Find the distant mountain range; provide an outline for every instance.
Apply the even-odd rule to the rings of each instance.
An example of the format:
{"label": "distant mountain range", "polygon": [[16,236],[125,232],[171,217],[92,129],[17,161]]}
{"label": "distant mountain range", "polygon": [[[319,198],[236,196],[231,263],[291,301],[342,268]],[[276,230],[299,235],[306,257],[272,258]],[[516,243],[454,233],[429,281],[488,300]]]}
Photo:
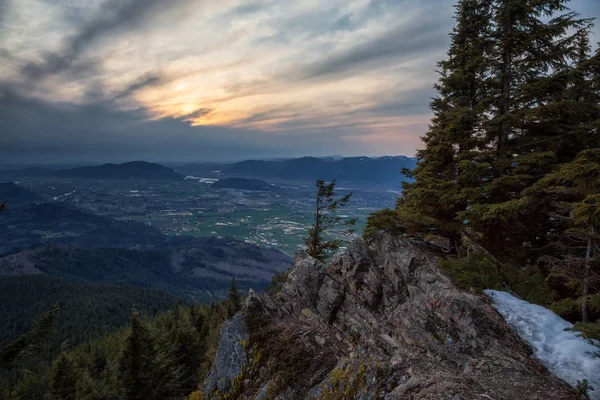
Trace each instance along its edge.
{"label": "distant mountain range", "polygon": [[[407,178],[400,174],[403,168],[414,169],[417,159],[403,156],[389,156],[387,157],[327,157],[323,158],[313,157],[305,157],[293,159],[264,161],[252,160],[226,164],[206,163],[185,165],[177,171],[159,164],[140,161],[134,161],[121,164],[105,164],[98,166],[89,166],[70,169],[55,169],[33,168],[14,171],[4,171],[16,177],[55,177],[59,178],[144,180],[163,181],[181,181],[186,176],[195,176],[227,178],[270,178],[286,180],[313,181],[317,179],[331,180],[336,178],[341,182],[349,182],[368,185],[392,185],[397,186]],[[242,185],[249,182],[231,181],[223,184]]]}
{"label": "distant mountain range", "polygon": [[120,180],[141,180],[164,181],[180,181],[184,179],[182,175],[169,168],[159,164],[142,161],[133,161],[120,164],[113,164],[109,163],[97,166],[88,166],[69,169],[59,169],[31,168],[11,172],[17,176],[46,177],[89,179]]}
{"label": "distant mountain range", "polygon": [[389,157],[364,157],[328,158],[306,157],[288,160],[272,161],[251,160],[228,164],[193,164],[178,168],[182,173],[193,175],[221,174],[225,176],[234,176],[272,178],[291,180],[314,180],[319,179],[330,180],[336,178],[340,181],[344,181],[368,184],[396,184],[407,179],[401,175],[401,170],[405,168],[412,169],[416,164],[416,159],[403,156],[391,156]]}
{"label": "distant mountain range", "polygon": [[256,179],[244,178],[226,178],[215,182],[212,186],[214,188],[218,188],[237,189],[242,190],[265,191],[273,191],[279,188],[264,181]]}

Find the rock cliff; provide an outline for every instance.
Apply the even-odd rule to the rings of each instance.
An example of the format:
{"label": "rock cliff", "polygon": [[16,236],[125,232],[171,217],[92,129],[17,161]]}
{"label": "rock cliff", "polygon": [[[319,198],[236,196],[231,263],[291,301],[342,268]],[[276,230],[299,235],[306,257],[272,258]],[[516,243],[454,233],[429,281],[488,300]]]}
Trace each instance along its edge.
{"label": "rock cliff", "polygon": [[531,349],[511,330],[485,297],[460,291],[437,266],[438,253],[408,240],[385,235],[368,242],[357,240],[327,265],[310,258],[297,260],[281,292],[274,296],[250,294],[243,310],[224,326],[215,361],[202,389],[206,398],[233,399],[479,399],[573,399],[578,398],[567,385],[552,375],[536,360],[531,357]]}

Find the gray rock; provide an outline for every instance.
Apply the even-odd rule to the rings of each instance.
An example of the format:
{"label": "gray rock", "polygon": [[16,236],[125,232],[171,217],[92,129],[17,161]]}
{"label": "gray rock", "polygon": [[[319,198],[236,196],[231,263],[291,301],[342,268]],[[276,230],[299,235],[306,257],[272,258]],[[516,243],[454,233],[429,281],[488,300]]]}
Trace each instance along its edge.
{"label": "gray rock", "polygon": [[314,339],[316,343],[320,345],[320,346],[324,346],[326,342],[326,340],[322,337],[318,335],[315,335]]}
{"label": "gray rock", "polygon": [[202,390],[207,398],[216,390],[224,391],[227,390],[232,380],[238,376],[247,362],[245,350],[245,344],[248,340],[248,334],[244,322],[244,315],[240,312],[235,315],[231,320],[225,322],[221,327],[218,347],[212,367],[205,379]]}
{"label": "gray rock", "polygon": [[[282,334],[271,339],[302,348],[302,360],[313,360],[294,371],[298,376],[281,389],[277,398],[289,400],[320,397],[324,390],[351,394],[353,399],[476,399],[480,398],[519,399],[526,395],[528,400],[555,399],[575,399],[572,390],[564,383],[547,372],[531,355],[531,349],[512,331],[484,297],[459,290],[436,265],[441,255],[422,245],[406,239],[383,235],[371,241],[355,240],[344,253],[335,256],[327,266],[311,258],[298,259],[280,293],[272,298],[249,296],[246,308],[246,317],[259,313]],[[245,363],[245,355],[238,344],[241,338],[247,337],[239,314],[224,328],[216,360],[205,385],[205,394],[219,386],[220,378],[229,383]],[[257,393],[245,393],[249,398]]]}

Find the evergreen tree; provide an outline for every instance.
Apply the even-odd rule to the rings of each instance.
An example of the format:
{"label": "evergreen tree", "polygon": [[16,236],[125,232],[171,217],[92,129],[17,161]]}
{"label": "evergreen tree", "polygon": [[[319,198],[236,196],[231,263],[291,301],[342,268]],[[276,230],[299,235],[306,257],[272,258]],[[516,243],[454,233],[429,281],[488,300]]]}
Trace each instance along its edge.
{"label": "evergreen tree", "polygon": [[50,395],[52,400],[75,400],[77,397],[77,384],[78,378],[73,361],[66,355],[62,354],[58,359],[53,367],[50,388]]}
{"label": "evergreen tree", "polygon": [[523,191],[555,168],[559,163],[572,159],[582,148],[582,144],[573,141],[573,129],[578,123],[576,115],[577,102],[565,101],[565,94],[574,84],[572,72],[581,56],[581,44],[590,30],[591,20],[578,18],[576,13],[568,11],[565,0],[495,0],[493,7],[493,30],[491,36],[494,45],[491,49],[487,68],[492,84],[490,119],[486,127],[487,141],[480,158],[489,172],[482,177],[484,182],[480,197],[474,200],[464,215],[470,229],[479,233],[485,248],[497,257],[531,261],[542,252],[547,242],[544,233],[548,228],[544,214],[545,205],[542,198],[528,203],[520,201]]}
{"label": "evergreen tree", "polygon": [[30,361],[50,347],[56,331],[56,325],[59,314],[59,305],[57,303],[48,311],[43,314],[38,320],[34,322],[30,331],[22,335],[14,341],[6,345],[0,349],[0,367],[7,369],[14,367],[15,363],[22,361]]}
{"label": "evergreen tree", "polygon": [[157,383],[156,379],[159,372],[156,368],[157,364],[158,352],[154,338],[151,334],[149,328],[142,320],[136,309],[132,310],[131,327],[131,331],[127,339],[126,345],[123,351],[120,362],[120,370],[126,399],[131,400],[135,400],[152,399],[157,398],[153,390]]}
{"label": "evergreen tree", "polygon": [[241,298],[239,294],[239,289],[236,282],[235,277],[232,277],[231,284],[228,296],[228,309],[229,317],[231,317],[241,309]]}
{"label": "evergreen tree", "polygon": [[395,213],[385,210],[372,216],[368,221],[367,234],[374,233],[380,226],[390,228],[396,232],[406,232],[434,241],[441,236],[448,239],[456,247],[463,224],[458,213],[466,209],[470,198],[476,193],[486,166],[476,162],[479,157],[478,151],[484,144],[485,134],[483,130],[487,117],[485,113],[488,107],[489,85],[486,70],[486,55],[490,48],[491,0],[464,0],[457,3],[455,17],[457,24],[451,35],[451,42],[447,59],[438,63],[440,78],[435,87],[438,93],[431,103],[434,116],[428,131],[423,139],[425,147],[417,153],[419,162],[414,171],[403,171],[413,182],[403,183],[403,196],[398,199]]}
{"label": "evergreen tree", "polygon": [[600,250],[598,245],[600,241],[600,147],[581,152],[572,162],[564,164],[560,169],[548,175],[526,192],[530,196],[545,196],[552,201],[552,211],[550,215],[554,226],[550,236],[556,249],[553,255],[543,256],[541,260],[550,264],[554,270],[564,276],[569,287],[576,287],[577,300],[580,304],[582,322],[588,322],[588,304],[593,293],[600,297]]}
{"label": "evergreen tree", "polygon": [[168,337],[168,344],[173,347],[173,355],[176,363],[179,367],[179,373],[181,373],[181,379],[178,383],[178,390],[190,392],[196,388],[198,375],[197,372],[203,361],[203,356],[205,349],[203,338],[192,322],[191,313],[187,313],[182,310],[179,313],[174,315],[174,325]]}
{"label": "evergreen tree", "polygon": [[[335,179],[328,184],[321,180],[317,180],[315,185],[317,189],[316,201],[313,224],[309,229],[308,235],[305,239],[306,248],[304,252],[308,255],[320,261],[325,262],[331,251],[338,249],[343,242],[338,239],[326,240],[325,234],[334,234],[333,229],[340,225],[349,226],[356,225],[357,219],[355,218],[345,220],[337,215],[338,208],[345,207],[348,203],[353,193],[340,197],[336,197],[335,187],[337,183]],[[354,229],[349,228],[343,233],[353,233]]]}

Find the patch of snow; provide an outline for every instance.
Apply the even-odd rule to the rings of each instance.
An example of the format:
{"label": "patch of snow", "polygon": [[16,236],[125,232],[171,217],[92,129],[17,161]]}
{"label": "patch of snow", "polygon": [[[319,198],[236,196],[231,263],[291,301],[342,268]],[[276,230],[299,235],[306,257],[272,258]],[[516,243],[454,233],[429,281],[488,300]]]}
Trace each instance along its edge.
{"label": "patch of snow", "polygon": [[527,302],[505,292],[490,290],[484,291],[491,299],[493,305],[520,337],[532,346],[534,350],[533,356],[539,360],[553,373],[573,387],[577,386],[577,381],[587,380],[594,389],[589,392],[591,399],[600,400],[600,358],[592,356],[593,352],[598,352],[598,348],[593,345],[583,338],[576,332],[568,330],[573,327],[571,323],[563,319],[549,309]]}

